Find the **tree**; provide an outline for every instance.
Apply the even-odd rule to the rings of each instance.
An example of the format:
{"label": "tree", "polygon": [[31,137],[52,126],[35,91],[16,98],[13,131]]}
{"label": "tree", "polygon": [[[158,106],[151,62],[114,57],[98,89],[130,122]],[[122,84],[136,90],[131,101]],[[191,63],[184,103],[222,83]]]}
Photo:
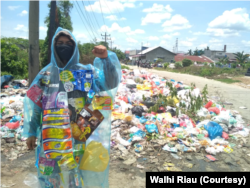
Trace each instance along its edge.
{"label": "tree", "polygon": [[191,48],[188,52],[188,53],[190,56],[193,55]]}
{"label": "tree", "polygon": [[[73,29],[70,14],[71,9],[73,8],[73,4],[68,1],[59,1],[56,10],[56,21],[58,21],[58,25],[56,25],[56,30],[58,26],[62,27],[62,28],[70,30],[72,33]],[[49,15],[45,18],[44,22],[46,25],[48,29],[47,31],[47,35],[45,39],[41,50],[41,55],[40,53],[42,67],[44,67],[48,64],[50,60],[48,58],[48,52],[50,47],[49,44],[49,37],[50,29],[49,31],[50,25],[50,11],[49,11]],[[48,5],[49,10],[51,8],[51,1]]]}
{"label": "tree", "polygon": [[210,50],[209,47],[210,46],[207,46],[207,50]]}
{"label": "tree", "polygon": [[244,54],[244,51],[241,52],[243,53],[237,52],[238,53],[233,53],[235,56],[237,63],[241,64],[243,67],[244,70],[244,65],[248,59],[249,55],[248,54]]}

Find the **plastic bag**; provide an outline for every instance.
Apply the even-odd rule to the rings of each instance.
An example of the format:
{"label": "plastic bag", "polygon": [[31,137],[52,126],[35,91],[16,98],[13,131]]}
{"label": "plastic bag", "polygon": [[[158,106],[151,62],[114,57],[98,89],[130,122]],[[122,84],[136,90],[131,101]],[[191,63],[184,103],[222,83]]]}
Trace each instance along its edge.
{"label": "plastic bag", "polygon": [[142,106],[135,106],[130,110],[132,110],[132,114],[134,114],[141,117],[143,112],[144,112],[144,110]]}
{"label": "plastic bag", "polygon": [[24,184],[32,188],[40,188],[40,185],[38,181],[38,177],[35,175],[30,173],[25,177],[24,182]]}
{"label": "plastic bag", "polygon": [[223,132],[222,133],[222,138],[226,139],[226,141],[229,137],[227,133]]}
{"label": "plastic bag", "polygon": [[84,154],[80,164],[79,169],[83,170],[87,170],[96,172],[100,172],[104,171],[107,167],[109,162],[109,155],[108,151],[101,143],[93,141],[91,141],[87,146]]}
{"label": "plastic bag", "polygon": [[212,141],[214,139],[218,136],[220,136],[221,138],[223,130],[222,128],[218,123],[210,121],[209,123],[204,126],[204,128],[208,131],[209,137]]}
{"label": "plastic bag", "polygon": [[154,124],[147,124],[145,127],[148,132],[150,133],[154,133],[154,132],[158,133],[158,129],[156,125]]}
{"label": "plastic bag", "polygon": [[220,114],[220,110],[216,107],[212,107],[208,108],[209,113],[210,112],[214,112],[216,115]]}

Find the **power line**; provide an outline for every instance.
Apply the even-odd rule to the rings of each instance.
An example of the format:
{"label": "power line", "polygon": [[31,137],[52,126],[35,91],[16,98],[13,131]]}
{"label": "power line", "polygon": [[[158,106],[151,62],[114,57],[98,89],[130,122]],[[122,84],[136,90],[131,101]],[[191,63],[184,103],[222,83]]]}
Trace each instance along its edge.
{"label": "power line", "polygon": [[[77,11],[83,23],[83,24],[87,31],[90,37],[91,39],[92,37],[90,33],[83,20],[77,8],[76,9]],[[72,2],[75,4],[74,1]],[[77,6],[75,6],[75,7],[76,7]]]}
{"label": "power line", "polygon": [[100,28],[102,32],[104,32],[101,27],[95,16],[94,12],[91,5],[89,1],[88,2],[88,3],[91,9],[91,11],[94,17],[98,27]]}
{"label": "power line", "polygon": [[106,25],[105,23],[103,14],[101,6],[101,1],[99,0],[99,3],[102,15],[103,20],[105,27],[106,32],[107,32]]}
{"label": "power line", "polygon": [[90,24],[86,18],[79,5],[77,1],[76,2],[82,14],[85,19],[85,20],[88,24],[92,33],[94,37],[96,37]]}
{"label": "power line", "polygon": [[[92,28],[94,29],[95,32],[98,36],[99,34],[97,32],[95,28],[94,25],[86,9],[86,7],[85,7],[84,2],[82,1],[83,4],[83,7],[84,7],[86,14],[88,18],[88,22],[90,23],[89,25],[91,25]],[[93,26],[93,27],[92,26]]]}

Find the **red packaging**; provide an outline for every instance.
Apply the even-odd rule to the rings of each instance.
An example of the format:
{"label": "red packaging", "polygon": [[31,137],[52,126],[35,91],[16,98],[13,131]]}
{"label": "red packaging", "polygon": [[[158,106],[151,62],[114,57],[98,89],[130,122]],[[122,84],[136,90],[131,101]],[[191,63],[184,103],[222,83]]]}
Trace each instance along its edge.
{"label": "red packaging", "polygon": [[222,138],[226,139],[226,141],[229,137],[227,133],[223,132],[222,133]]}
{"label": "red packaging", "polygon": [[213,102],[211,101],[209,101],[204,107],[208,109],[209,108],[212,106]]}
{"label": "red packaging", "polygon": [[190,117],[190,120],[194,128],[196,127],[196,125],[192,119]]}
{"label": "red packaging", "polygon": [[10,129],[17,129],[20,125],[19,121],[11,123],[9,122],[4,125],[6,126]]}
{"label": "red packaging", "polygon": [[176,131],[175,133],[174,131],[172,134],[173,137],[176,137],[177,135]]}
{"label": "red packaging", "polygon": [[121,95],[118,99],[122,100],[127,103],[128,103],[128,98],[124,96],[122,97]]}
{"label": "red packaging", "polygon": [[220,110],[216,107],[212,107],[208,108],[209,113],[210,112],[213,112],[218,115],[220,112]]}
{"label": "red packaging", "polygon": [[42,89],[40,89],[36,84],[32,86],[27,92],[27,97],[28,97],[37,105],[41,108],[42,108],[42,104],[41,100],[42,96],[42,91],[43,93]]}
{"label": "red packaging", "polygon": [[206,155],[206,159],[207,158],[212,161],[216,161],[217,159],[211,155]]}
{"label": "red packaging", "polygon": [[156,112],[151,112],[151,114],[156,115]]}

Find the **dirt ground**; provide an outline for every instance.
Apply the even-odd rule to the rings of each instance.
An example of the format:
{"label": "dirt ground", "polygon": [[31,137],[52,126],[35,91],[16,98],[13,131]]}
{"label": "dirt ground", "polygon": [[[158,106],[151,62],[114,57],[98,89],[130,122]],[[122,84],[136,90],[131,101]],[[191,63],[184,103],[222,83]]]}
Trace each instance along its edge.
{"label": "dirt ground", "polygon": [[[164,151],[148,150],[138,158],[136,163],[132,165],[125,165],[122,160],[119,159],[119,150],[111,150],[110,172],[109,176],[110,188],[145,188],[145,171],[162,171],[162,166],[164,162],[171,162],[182,168],[183,171],[250,171],[250,139],[247,137],[247,142],[244,146],[235,148],[233,153],[229,154],[224,153],[224,154],[216,156],[219,162],[209,162],[204,159],[204,151],[189,154],[189,157],[185,156],[184,162],[190,162],[195,166],[191,169],[187,168],[183,162],[179,162],[170,155],[169,152]],[[191,75],[160,71],[149,69],[148,71],[163,77],[169,78],[178,81],[182,81],[188,85],[193,82],[198,88],[202,89],[207,83],[208,87],[209,97],[214,98],[219,97],[228,103],[232,103],[234,105],[225,105],[225,108],[237,110],[249,124],[250,116],[250,89],[247,89],[235,84],[228,84]],[[28,188],[23,182],[25,177],[30,173],[36,174],[36,169],[34,165],[35,161],[34,152],[30,152],[12,162],[2,158],[1,161],[1,187],[8,187],[3,185],[9,185],[13,184],[12,188]],[[138,163],[145,168],[143,170],[137,167]],[[248,109],[241,109],[242,106],[246,107]],[[134,66],[129,66],[132,68],[138,69]],[[247,78],[236,78],[239,79],[249,79]],[[141,160],[146,158],[146,161]]]}

